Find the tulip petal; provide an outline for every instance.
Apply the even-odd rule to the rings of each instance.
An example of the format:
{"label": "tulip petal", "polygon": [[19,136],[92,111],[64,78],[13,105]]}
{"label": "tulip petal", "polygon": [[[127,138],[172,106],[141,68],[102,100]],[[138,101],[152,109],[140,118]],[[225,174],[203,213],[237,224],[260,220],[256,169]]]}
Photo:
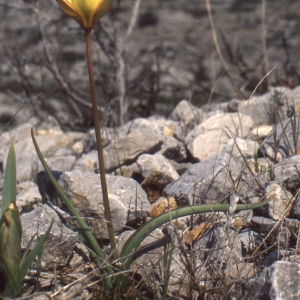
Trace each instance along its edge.
{"label": "tulip petal", "polygon": [[92,22],[94,24],[96,24],[100,18],[101,18],[107,13],[111,6],[113,1],[109,0],[103,0],[99,2],[99,7],[94,16]]}
{"label": "tulip petal", "polygon": [[85,29],[92,29],[96,23],[101,17],[105,15],[110,8],[112,4],[113,0],[57,0],[57,1],[66,14],[67,14],[74,19]]}

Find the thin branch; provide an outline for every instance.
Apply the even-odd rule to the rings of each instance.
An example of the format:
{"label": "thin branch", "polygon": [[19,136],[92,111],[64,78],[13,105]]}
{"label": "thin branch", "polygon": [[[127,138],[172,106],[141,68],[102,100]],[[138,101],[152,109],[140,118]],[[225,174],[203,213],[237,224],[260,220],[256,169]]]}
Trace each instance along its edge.
{"label": "thin branch", "polygon": [[125,67],[126,69],[124,58],[124,49],[126,42],[132,33],[134,27],[136,23],[140,5],[141,1],[142,0],[136,0],[133,9],[131,16],[130,22],[125,36],[119,47],[118,46],[116,50],[117,68],[117,78],[119,94],[119,107],[120,121],[120,125],[123,125],[125,122],[126,116],[128,109],[128,104],[125,100],[126,96],[126,72]]}
{"label": "thin branch", "polygon": [[[264,65],[265,71],[269,70],[269,62],[267,53],[266,36],[266,0],[262,0],[262,9],[261,13],[262,23],[262,41],[263,55]],[[269,89],[271,83],[270,81],[270,77],[267,77],[267,85]]]}
{"label": "thin branch", "polygon": [[228,70],[228,67],[226,62],[222,54],[218,40],[214,24],[212,16],[211,8],[210,4],[210,0],[206,0],[206,6],[208,14],[209,21],[211,28],[214,44],[220,61],[222,66],[225,71],[230,83],[232,90],[236,96],[240,99],[245,99],[245,97],[241,91],[237,88]]}
{"label": "thin branch", "polygon": [[[92,104],[87,101],[86,101],[79,97],[71,91],[71,89],[65,79],[56,63],[52,58],[47,43],[44,31],[42,27],[41,22],[40,16],[38,8],[37,8],[33,11],[35,11],[37,19],[39,33],[41,34],[43,50],[47,63],[45,66],[52,74],[66,95],[76,103],[90,110],[92,109]],[[69,102],[73,109],[74,109],[78,116],[82,115],[81,111],[76,107],[75,108],[74,103],[70,102]],[[98,106],[98,111],[99,109],[100,113],[104,113],[105,112],[104,108]]]}

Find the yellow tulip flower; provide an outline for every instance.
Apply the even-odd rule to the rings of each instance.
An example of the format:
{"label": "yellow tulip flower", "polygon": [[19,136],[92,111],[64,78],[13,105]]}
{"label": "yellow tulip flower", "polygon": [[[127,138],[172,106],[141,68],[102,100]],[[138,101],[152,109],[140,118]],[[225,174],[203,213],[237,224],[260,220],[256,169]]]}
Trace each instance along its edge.
{"label": "yellow tulip flower", "polygon": [[100,18],[106,14],[110,8],[112,4],[113,0],[57,0],[58,3],[67,15],[68,15],[74,19],[85,29],[92,29]]}

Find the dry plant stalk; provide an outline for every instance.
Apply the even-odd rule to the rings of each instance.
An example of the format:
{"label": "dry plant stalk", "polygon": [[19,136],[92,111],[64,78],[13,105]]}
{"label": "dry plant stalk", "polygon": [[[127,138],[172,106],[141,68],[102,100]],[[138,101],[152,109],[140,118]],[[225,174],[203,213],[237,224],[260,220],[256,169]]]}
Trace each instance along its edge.
{"label": "dry plant stalk", "polygon": [[226,62],[223,56],[218,40],[213,20],[211,9],[210,0],[206,0],[206,6],[212,34],[214,43],[218,57],[220,61],[225,73],[229,80],[231,88],[234,94],[240,99],[244,99],[246,98],[237,86],[235,85],[233,80],[228,70],[228,67]]}

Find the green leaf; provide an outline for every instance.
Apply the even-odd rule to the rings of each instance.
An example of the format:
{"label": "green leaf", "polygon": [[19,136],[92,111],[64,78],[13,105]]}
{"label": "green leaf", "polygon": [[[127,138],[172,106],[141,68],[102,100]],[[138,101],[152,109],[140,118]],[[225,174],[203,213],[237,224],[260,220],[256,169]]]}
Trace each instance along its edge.
{"label": "green leaf", "polygon": [[[228,204],[216,204],[212,205],[196,205],[183,207],[166,213],[159,216],[146,223],[135,232],[130,237],[126,242],[123,247],[120,256],[122,265],[125,270],[129,270],[133,257],[134,252],[146,237],[152,233],[155,229],[167,222],[171,220],[177,219],[177,218],[195,214],[209,212],[227,211],[229,208]],[[236,210],[237,211],[253,209],[260,207],[268,203],[273,198],[270,198],[260,203],[254,204],[237,205]]]}
{"label": "green leaf", "polygon": [[[32,263],[36,256],[40,254],[42,250],[44,244],[48,238],[54,222],[54,220],[53,220],[50,225],[44,236],[41,237],[35,246],[30,252],[26,251],[22,258],[17,271],[15,274],[10,274],[10,279],[5,285],[5,289],[3,293],[3,296],[8,297],[12,297],[17,295],[21,295],[21,288],[24,278],[28,272],[29,269]],[[30,245],[33,240],[34,236],[30,241]]]}
{"label": "green leaf", "polygon": [[2,279],[4,282],[4,293],[11,296],[20,295],[21,293],[21,286],[16,278],[21,257],[21,249],[22,229],[21,222],[20,222],[18,209],[16,205],[16,157],[13,142],[10,146],[7,159],[2,197],[2,202],[0,218],[0,272]]}
{"label": "green leaf", "polygon": [[34,247],[27,255],[23,255],[22,259],[20,263],[19,270],[19,277],[21,281],[22,282],[27,273],[29,268],[36,256],[38,256],[41,252],[44,244],[47,240],[48,238],[54,222],[54,220],[53,219],[48,229],[42,237],[40,237],[37,243]]}
{"label": "green leaf", "polygon": [[20,262],[21,252],[21,248],[22,230],[17,208],[15,204],[11,203],[7,210],[3,214],[0,221],[0,251],[2,260],[5,261],[7,266],[14,275],[16,273]]}
{"label": "green leaf", "polygon": [[3,296],[14,296],[21,295],[21,286],[16,278],[21,257],[21,246],[22,230],[20,230],[21,226],[18,213],[17,208],[13,202],[9,207],[4,213],[0,221],[0,275],[1,273],[3,278],[4,284],[4,289]]}
{"label": "green leaf", "polygon": [[17,203],[16,202],[16,158],[15,151],[13,143],[11,143],[10,146],[7,159],[6,166],[2,196],[2,201],[0,218],[3,214],[8,208],[11,202]]}
{"label": "green leaf", "polygon": [[[33,142],[39,158],[45,170],[56,190],[61,199],[66,205],[72,215],[74,215],[82,230],[84,236],[92,250],[97,256],[101,258],[101,261],[98,257],[95,262],[99,265],[100,264],[107,259],[105,254],[99,245],[97,241],[91,232],[90,228],[88,226],[77,211],[62,189],[59,185],[52,173],[45,160],[39,148],[33,133],[33,129],[31,129],[31,134]],[[111,267],[107,264],[107,268],[109,272],[113,272]]]}
{"label": "green leaf", "polygon": [[23,253],[23,257],[26,257],[31,250],[30,249],[35,237],[37,236],[35,235],[33,235],[30,239],[28,243],[24,252]]}

